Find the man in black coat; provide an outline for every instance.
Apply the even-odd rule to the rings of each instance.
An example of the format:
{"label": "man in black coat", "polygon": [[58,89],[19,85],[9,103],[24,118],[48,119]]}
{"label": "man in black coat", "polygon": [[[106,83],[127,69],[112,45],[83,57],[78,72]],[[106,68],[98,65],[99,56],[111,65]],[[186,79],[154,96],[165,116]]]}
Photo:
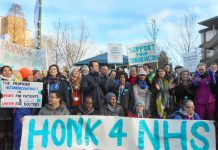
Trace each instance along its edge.
{"label": "man in black coat", "polygon": [[94,103],[95,110],[99,111],[98,110],[105,104],[104,94],[103,91],[104,87],[103,83],[102,78],[99,73],[99,65],[97,61],[92,61],[89,63],[89,67],[90,73],[82,78],[81,85],[81,90],[83,94],[83,98],[86,98],[86,96],[91,95]]}
{"label": "man in black coat", "polygon": [[100,72],[102,78],[103,86],[103,91],[105,96],[108,92],[112,92],[115,93],[116,91],[116,86],[117,88],[115,80],[108,76],[109,72],[108,66],[104,65],[103,67],[102,65]]}

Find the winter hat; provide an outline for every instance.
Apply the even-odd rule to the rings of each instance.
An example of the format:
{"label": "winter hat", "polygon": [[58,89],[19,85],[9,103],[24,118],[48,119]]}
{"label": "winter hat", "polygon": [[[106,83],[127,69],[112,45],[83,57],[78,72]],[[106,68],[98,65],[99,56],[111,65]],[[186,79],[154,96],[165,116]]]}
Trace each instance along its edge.
{"label": "winter hat", "polygon": [[107,92],[106,98],[106,102],[109,103],[112,97],[116,97],[116,95],[114,93],[110,92],[108,94]]}
{"label": "winter hat", "polygon": [[180,72],[180,76],[183,72],[189,72],[187,73],[191,72],[186,68],[182,68],[181,70],[180,68],[179,74]]}
{"label": "winter hat", "polygon": [[145,109],[145,105],[144,101],[140,100],[136,100],[135,104],[134,105],[133,110],[135,110],[137,105],[143,105]]}
{"label": "winter hat", "polygon": [[138,76],[141,75],[147,76],[147,72],[142,69],[142,70],[139,71]]}
{"label": "winter hat", "polygon": [[32,70],[29,69],[25,67],[24,67],[19,70],[23,79],[24,79],[28,76],[32,74],[33,74]]}

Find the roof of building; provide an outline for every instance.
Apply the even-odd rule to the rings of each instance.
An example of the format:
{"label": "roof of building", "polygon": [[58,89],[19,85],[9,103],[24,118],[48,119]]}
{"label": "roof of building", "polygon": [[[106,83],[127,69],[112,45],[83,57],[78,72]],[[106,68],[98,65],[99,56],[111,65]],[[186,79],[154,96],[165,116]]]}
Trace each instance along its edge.
{"label": "roof of building", "polygon": [[[103,54],[98,55],[91,58],[89,58],[78,62],[74,65],[85,65],[89,64],[89,62],[94,60],[98,62],[100,64],[108,64],[108,60],[107,53],[103,53]],[[125,65],[128,64],[128,57],[124,55],[123,56],[123,63],[121,63]]]}
{"label": "roof of building", "polygon": [[213,28],[213,25],[218,26],[218,16],[212,18],[199,22],[198,24],[209,27],[209,28]]}

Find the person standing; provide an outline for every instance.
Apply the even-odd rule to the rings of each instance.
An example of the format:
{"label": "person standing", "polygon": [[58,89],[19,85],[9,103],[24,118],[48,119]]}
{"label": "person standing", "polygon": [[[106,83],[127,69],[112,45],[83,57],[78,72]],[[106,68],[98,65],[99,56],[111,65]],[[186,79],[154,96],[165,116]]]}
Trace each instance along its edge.
{"label": "person standing", "polygon": [[82,95],[80,90],[81,80],[80,73],[78,68],[74,68],[71,73],[69,78],[69,82],[71,86],[73,98],[71,101],[71,107],[75,108],[80,106],[82,103]]}
{"label": "person standing", "polygon": [[103,83],[102,78],[99,73],[99,65],[97,61],[91,61],[89,64],[90,73],[82,78],[81,85],[81,90],[83,94],[83,97],[85,100],[86,96],[91,95],[94,102],[94,108],[98,111],[105,103],[104,95],[103,91],[104,87]]}
{"label": "person standing", "polygon": [[[16,108],[14,114],[14,127],[13,136],[14,146],[14,150],[20,150],[20,146],[22,131],[22,124],[24,116],[31,115],[32,115],[33,112],[31,111],[34,109],[30,108]],[[22,76],[24,82],[25,81],[30,82],[34,82],[34,79],[32,70],[29,69],[25,67],[24,67],[19,70]]]}
{"label": "person standing", "polygon": [[109,92],[111,92],[115,93],[116,89],[116,84],[115,80],[109,77],[108,75],[109,71],[108,66],[105,65],[101,67],[100,74],[102,78],[102,82],[104,82],[101,84],[105,85],[103,87],[104,96],[105,95]]}
{"label": "person standing", "polygon": [[62,92],[62,98],[60,99],[64,100],[65,103],[69,111],[71,107],[70,101],[71,103],[72,98],[72,95],[70,83],[62,76],[59,70],[59,68],[56,64],[52,64],[54,65],[49,66],[49,69],[46,78],[44,79],[43,86],[43,101],[42,106],[44,106],[48,103],[48,99],[50,95],[51,91],[56,90],[58,90]]}
{"label": "person standing", "polygon": [[145,109],[146,116],[150,117],[150,96],[151,94],[150,89],[151,85],[148,79],[147,78],[147,73],[143,70],[141,70],[138,74],[138,75],[135,85],[133,87],[134,100],[136,101],[140,100],[144,102],[145,106],[144,111]]}
{"label": "person standing", "polygon": [[176,101],[175,108],[176,110],[180,109],[180,108],[182,105],[184,100],[187,99],[194,99],[194,87],[193,87],[189,71],[188,69],[182,68],[180,71],[178,76],[180,76],[180,80],[178,82],[175,87],[175,91]]}
{"label": "person standing", "polygon": [[192,80],[192,83],[196,90],[195,95],[195,101],[196,111],[199,115],[201,119],[214,120],[215,104],[215,99],[213,94],[212,93],[211,87],[215,85],[216,84],[216,80],[214,74],[210,68],[207,72],[207,68],[206,64],[202,63],[199,63],[197,67],[197,71],[196,71],[194,76]]}
{"label": "person standing", "polygon": [[132,110],[133,104],[133,97],[132,88],[128,81],[128,78],[126,73],[124,72],[120,72],[120,74],[118,82],[117,82],[118,84],[116,89],[117,89],[116,95],[117,99],[117,104],[121,105],[123,109],[124,113],[124,114],[126,117],[131,110]]}
{"label": "person standing", "polygon": [[175,84],[170,82],[167,76],[165,69],[161,67],[159,67],[153,81],[152,97],[152,102],[151,106],[152,112],[153,117],[156,117],[166,119],[169,114],[173,113],[173,106],[174,102],[172,98],[171,100],[171,94],[170,90],[172,90],[175,86]]}
{"label": "person standing", "polygon": [[[13,148],[13,116],[13,112],[12,108],[0,108],[0,149],[3,150],[7,149],[8,150],[12,150]],[[3,81],[14,81],[17,79],[12,75],[12,71],[11,67],[7,66],[3,66],[2,68],[1,66],[1,71],[0,80]],[[0,93],[0,100],[1,98],[3,93]],[[0,88],[0,92],[1,92],[1,86]]]}

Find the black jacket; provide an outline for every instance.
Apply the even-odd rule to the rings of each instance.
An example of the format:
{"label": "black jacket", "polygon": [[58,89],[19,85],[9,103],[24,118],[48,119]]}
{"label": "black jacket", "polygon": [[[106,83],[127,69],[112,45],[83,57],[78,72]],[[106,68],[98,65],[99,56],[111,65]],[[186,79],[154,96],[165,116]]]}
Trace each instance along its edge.
{"label": "black jacket", "polygon": [[108,104],[105,104],[103,108],[100,110],[100,114],[106,116],[124,116],[124,112],[123,111],[122,106],[121,106],[117,104],[116,105],[114,109],[113,110],[109,108]]}
{"label": "black jacket", "polygon": [[[59,87],[58,91],[59,89],[62,93],[62,97],[61,100],[64,101],[68,109],[69,110],[71,106],[70,101],[72,100],[72,96],[71,87],[68,81],[65,79],[61,77],[62,78],[60,78],[56,81],[59,82]],[[48,102],[49,92],[50,94],[49,88],[50,84],[48,78],[45,78],[44,82],[43,83],[43,96],[42,107],[44,107]]]}
{"label": "black jacket", "polygon": [[108,76],[100,76],[102,77],[103,91],[104,95],[105,95],[109,92],[115,93],[116,92],[116,88],[117,88],[115,80]]}
{"label": "black jacket", "polygon": [[93,73],[89,73],[89,74],[83,77],[81,83],[81,91],[83,95],[83,98],[86,98],[86,96],[92,96],[92,98],[94,103],[94,107],[97,111],[98,110],[105,104],[105,100],[103,91],[104,87],[102,77],[98,74]]}
{"label": "black jacket", "polygon": [[86,113],[85,111],[85,107],[83,103],[82,105],[81,105],[73,110],[72,115],[79,115],[77,114],[86,115],[98,115],[97,111],[94,110],[94,107],[92,108],[90,112]]}
{"label": "black jacket", "polygon": [[176,104],[177,108],[182,105],[183,102],[185,98],[187,98],[193,100],[194,100],[195,93],[194,92],[194,86],[193,88],[192,83],[190,79],[186,85],[185,86],[182,82],[178,83],[178,86],[177,84],[175,88]]}
{"label": "black jacket", "polygon": [[[129,113],[132,109],[134,104],[133,91],[133,90],[130,84],[128,83],[130,82],[126,82],[126,84],[124,90],[121,92],[120,97],[120,103],[117,104],[120,104],[122,106],[125,116],[127,116],[128,115],[128,111]],[[117,100],[119,97],[119,85],[117,85],[117,86],[116,90],[117,88],[116,94]]]}

